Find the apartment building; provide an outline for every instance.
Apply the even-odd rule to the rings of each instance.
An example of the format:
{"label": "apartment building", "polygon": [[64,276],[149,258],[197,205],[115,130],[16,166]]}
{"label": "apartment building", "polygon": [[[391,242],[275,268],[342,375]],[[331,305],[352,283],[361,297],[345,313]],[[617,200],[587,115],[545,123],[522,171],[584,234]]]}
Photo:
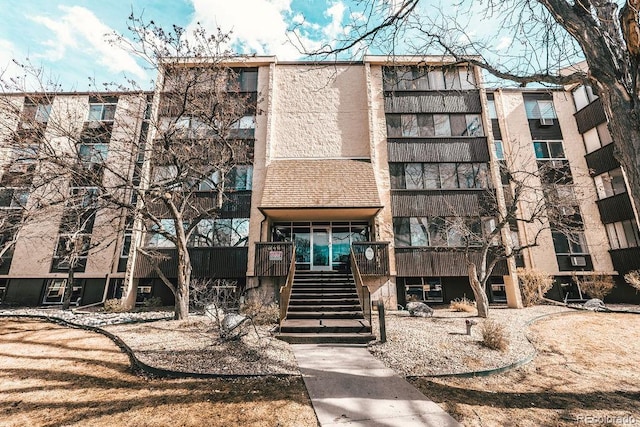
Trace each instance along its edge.
{"label": "apartment building", "polygon": [[[554,197],[576,200],[565,213],[581,227],[568,236],[548,223],[541,231],[514,224],[496,245],[522,244],[538,233],[540,246],[524,250],[516,264],[545,270],[558,279],[552,298],[584,298],[571,287],[571,275],[598,271],[616,275],[621,268],[611,260],[621,248],[610,243],[604,223],[617,232],[615,223],[630,219],[603,218],[595,182],[583,127],[569,91],[484,90],[480,70],[439,57],[413,58],[365,57],[363,61],[313,63],[281,62],[272,57],[241,58],[230,64],[252,106],[237,123],[235,137],[252,147],[248,155],[227,174],[227,194],[217,215],[203,222],[203,231],[189,243],[194,277],[228,279],[242,289],[257,289],[273,299],[287,276],[292,259],[297,270],[347,270],[351,253],[357,258],[364,282],[376,298],[393,308],[413,299],[442,304],[463,296],[472,297],[465,256],[475,260],[474,245],[460,230],[474,230],[479,237],[490,230],[503,189],[499,169],[500,161],[523,169],[545,167],[563,171],[564,181],[553,180]],[[70,237],[87,244],[74,266],[74,302],[85,305],[120,296],[126,283],[137,282],[139,300],[155,296],[170,304],[173,296],[159,277],[176,278],[176,249],[155,229],[136,226],[133,218],[113,210],[90,213],[80,232],[70,233],[65,220],[75,211],[52,203],[41,221],[28,221],[0,266],[0,288],[5,303],[31,305],[60,304],[70,265],[63,253]],[[70,141],[83,166],[99,173],[104,162],[116,162],[120,171],[144,189],[146,180],[166,176],[167,168],[153,156],[153,147],[154,129],[171,120],[191,130],[194,122],[177,117],[163,101],[166,91],[160,86],[155,93],[57,94],[38,104],[32,94],[7,95],[24,115],[33,115],[41,125],[34,137],[35,147],[42,138],[64,147]],[[35,163],[5,145],[2,150],[1,210],[18,215],[38,200],[35,186],[15,178]],[[489,300],[516,305],[515,262],[498,261],[489,280]],[[84,198],[90,209],[92,189],[60,176],[63,192]],[[157,268],[137,252],[139,247],[165,255]],[[215,197],[215,189],[203,182],[196,193],[205,201]],[[23,131],[18,118],[6,126],[5,140]],[[10,241],[15,235],[6,231],[2,239]],[[135,190],[125,196],[135,199]],[[59,123],[67,123],[62,134]]]}

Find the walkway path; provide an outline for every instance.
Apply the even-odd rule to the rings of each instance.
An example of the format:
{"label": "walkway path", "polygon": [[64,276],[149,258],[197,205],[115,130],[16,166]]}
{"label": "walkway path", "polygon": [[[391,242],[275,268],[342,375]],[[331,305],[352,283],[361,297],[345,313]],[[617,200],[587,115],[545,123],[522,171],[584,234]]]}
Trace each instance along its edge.
{"label": "walkway path", "polygon": [[385,366],[367,351],[366,346],[315,344],[299,344],[292,347],[315,411],[321,426],[369,426],[384,427],[399,426],[403,427],[418,426],[451,427],[460,425],[436,404],[425,397],[418,390]]}

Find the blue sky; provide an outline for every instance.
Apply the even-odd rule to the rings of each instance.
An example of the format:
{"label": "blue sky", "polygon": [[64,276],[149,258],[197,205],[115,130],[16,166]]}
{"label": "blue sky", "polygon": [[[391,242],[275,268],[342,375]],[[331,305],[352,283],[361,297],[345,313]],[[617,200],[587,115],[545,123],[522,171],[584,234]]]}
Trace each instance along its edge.
{"label": "blue sky", "polygon": [[23,61],[27,58],[34,64],[41,67],[67,90],[87,90],[90,76],[97,82],[122,81],[124,74],[144,84],[154,76],[147,71],[128,53],[110,46],[105,39],[105,34],[115,31],[127,35],[127,17],[133,12],[137,16],[144,15],[145,20],[152,20],[166,27],[175,24],[188,28],[199,22],[207,29],[214,30],[218,26],[225,30],[233,30],[233,47],[243,53],[256,53],[262,55],[275,55],[281,60],[293,60],[304,58],[287,39],[287,30],[300,23],[302,42],[310,49],[322,42],[333,40],[350,18],[348,2],[339,0],[114,0],[108,2],[93,0],[4,0],[0,22],[0,68],[3,72],[3,80],[20,74],[20,70],[12,63],[12,59]]}
{"label": "blue sky", "polygon": [[[127,19],[131,13],[156,22],[167,28],[174,24],[190,29],[198,23],[213,33],[218,26],[225,31],[233,31],[232,47],[239,53],[277,56],[279,60],[306,59],[289,40],[294,39],[309,51],[325,44],[333,44],[348,31],[348,24],[362,18],[355,11],[362,2],[354,0],[67,0],[0,0],[3,7],[0,14],[0,71],[2,81],[24,74],[11,60],[24,62],[27,57],[32,64],[42,68],[65,91],[88,91],[91,77],[99,85],[106,82],[124,82],[124,75],[135,80],[142,88],[151,89],[154,73],[144,69],[144,64],[123,50],[115,48],[106,41],[106,34],[116,32],[127,36]],[[513,48],[513,39],[496,31],[497,21],[476,11],[475,3],[470,3],[470,12],[462,26],[470,37],[488,37],[489,43],[498,53]],[[454,11],[462,7],[445,0],[422,0],[420,14],[427,19],[436,18],[435,6]],[[399,0],[376,0],[378,6],[388,10],[398,4]],[[295,27],[298,36],[293,38],[290,30]],[[353,57],[359,59],[363,52],[359,50]],[[29,90],[38,90],[32,80]],[[394,53],[402,53],[402,45]],[[410,46],[412,35],[407,35]]]}

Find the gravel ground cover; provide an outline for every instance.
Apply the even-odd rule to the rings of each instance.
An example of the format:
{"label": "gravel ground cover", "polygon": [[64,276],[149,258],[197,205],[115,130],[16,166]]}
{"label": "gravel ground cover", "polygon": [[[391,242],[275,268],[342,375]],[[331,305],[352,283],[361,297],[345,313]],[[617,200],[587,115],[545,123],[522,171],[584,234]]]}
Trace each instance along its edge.
{"label": "gravel ground cover", "polygon": [[[458,312],[448,309],[436,309],[432,318],[411,317],[405,312],[389,312],[386,318],[387,343],[377,341],[370,345],[369,349],[372,354],[380,359],[388,366],[400,374],[406,376],[425,376],[463,373],[501,368],[531,358],[535,353],[535,349],[527,339],[526,335],[528,323],[541,316],[573,311],[564,307],[548,305],[541,305],[522,309],[511,309],[493,306],[490,310],[490,318],[503,326],[509,341],[508,349],[503,352],[489,349],[481,345],[481,325],[484,320],[477,318],[475,313]],[[471,336],[467,335],[465,322],[468,318],[478,322],[472,329]],[[375,331],[379,330],[378,320],[374,312],[373,327]]]}

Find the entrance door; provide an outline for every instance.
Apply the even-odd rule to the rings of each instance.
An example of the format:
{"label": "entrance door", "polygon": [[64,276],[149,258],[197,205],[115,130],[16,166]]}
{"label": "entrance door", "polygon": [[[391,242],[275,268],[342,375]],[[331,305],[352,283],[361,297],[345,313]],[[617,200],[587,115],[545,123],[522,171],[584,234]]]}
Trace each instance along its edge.
{"label": "entrance door", "polygon": [[327,227],[317,228],[319,227],[312,227],[312,237],[311,270],[331,270],[331,248],[330,229]]}

